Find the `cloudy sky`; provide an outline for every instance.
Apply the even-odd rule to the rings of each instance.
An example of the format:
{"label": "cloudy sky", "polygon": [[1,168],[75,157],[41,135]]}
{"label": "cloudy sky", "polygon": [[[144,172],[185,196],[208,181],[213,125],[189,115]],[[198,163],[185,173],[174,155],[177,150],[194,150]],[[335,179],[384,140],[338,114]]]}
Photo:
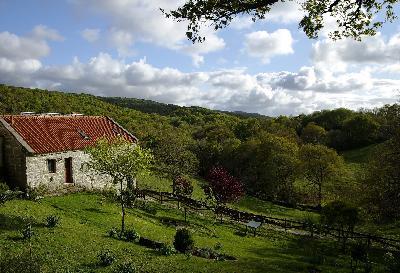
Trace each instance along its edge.
{"label": "cloudy sky", "polygon": [[194,45],[185,39],[185,23],[177,23],[163,17],[158,8],[172,9],[178,6],[183,0],[0,0],[0,82],[20,86],[45,88],[51,90],[82,92],[105,96],[117,96],[141,98],[187,106],[196,105],[214,109],[254,112],[270,115],[309,113],[316,110],[346,107],[354,109],[375,107],[398,100],[400,92],[400,20],[385,26],[377,36],[358,42],[351,40],[332,41],[327,38],[330,22],[317,40],[309,40],[297,26],[302,14],[296,1],[276,4],[266,20],[254,23],[247,17],[238,17],[229,28],[216,32],[203,27],[206,42]]}

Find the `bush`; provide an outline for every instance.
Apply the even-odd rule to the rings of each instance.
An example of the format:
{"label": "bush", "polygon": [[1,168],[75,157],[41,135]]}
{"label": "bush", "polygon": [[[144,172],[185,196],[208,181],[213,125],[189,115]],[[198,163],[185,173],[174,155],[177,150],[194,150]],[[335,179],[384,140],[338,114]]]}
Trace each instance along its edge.
{"label": "bush", "polygon": [[157,209],[151,204],[147,202],[139,200],[136,200],[134,206],[135,207],[150,214],[155,215],[157,214]]}
{"label": "bush", "polygon": [[192,250],[194,247],[194,241],[191,234],[190,230],[186,229],[178,229],[175,235],[174,242],[174,248],[180,252],[185,253]]}
{"label": "bush", "polygon": [[131,262],[125,262],[127,263],[119,264],[114,271],[116,273],[134,273],[136,272],[136,268],[134,264]]}
{"label": "bush", "polygon": [[34,234],[31,223],[28,223],[25,227],[25,228],[21,230],[21,232],[23,239],[30,239]]}
{"label": "bush", "polygon": [[103,250],[98,254],[99,264],[102,266],[108,266],[115,262],[116,261],[116,257],[115,257],[114,253],[109,250]]}
{"label": "bush", "polygon": [[0,204],[2,204],[6,202],[8,200],[9,200],[10,191],[8,185],[4,183],[0,183]]}
{"label": "bush", "polygon": [[162,255],[166,256],[170,256],[175,253],[175,249],[171,246],[166,244],[162,244],[164,245],[160,248],[159,247],[159,251]]}
{"label": "bush", "polygon": [[45,218],[45,226],[49,228],[53,228],[59,225],[60,221],[60,218],[58,216],[54,215],[50,215]]}
{"label": "bush", "polygon": [[113,238],[117,237],[118,233],[118,231],[116,227],[113,227],[107,232],[109,237]]}
{"label": "bush", "polygon": [[140,239],[140,236],[138,232],[133,229],[131,230],[126,230],[124,234],[125,239],[130,242],[132,242],[136,241]]}
{"label": "bush", "polygon": [[38,200],[43,199],[44,195],[48,193],[49,191],[49,190],[46,185],[42,184],[41,183],[38,187],[32,188],[27,188],[26,193],[26,198],[29,200],[37,201]]}
{"label": "bush", "polygon": [[215,250],[219,250],[222,249],[223,245],[219,242],[217,242],[214,247]]}

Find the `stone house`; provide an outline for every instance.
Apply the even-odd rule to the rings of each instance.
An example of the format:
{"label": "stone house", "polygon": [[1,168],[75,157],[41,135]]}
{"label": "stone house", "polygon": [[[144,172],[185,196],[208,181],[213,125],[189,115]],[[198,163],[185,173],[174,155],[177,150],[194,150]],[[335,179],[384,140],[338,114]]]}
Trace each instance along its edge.
{"label": "stone house", "polygon": [[10,115],[0,116],[0,175],[14,188],[24,189],[28,187],[33,188],[43,185],[52,191],[68,187],[87,188],[103,188],[111,182],[111,177],[96,175],[86,167],[90,156],[84,152],[85,148],[94,144],[100,138],[112,139],[120,136],[135,144],[138,139],[110,118],[103,116],[84,116],[79,114],[63,115],[51,113],[36,115],[32,114]]}

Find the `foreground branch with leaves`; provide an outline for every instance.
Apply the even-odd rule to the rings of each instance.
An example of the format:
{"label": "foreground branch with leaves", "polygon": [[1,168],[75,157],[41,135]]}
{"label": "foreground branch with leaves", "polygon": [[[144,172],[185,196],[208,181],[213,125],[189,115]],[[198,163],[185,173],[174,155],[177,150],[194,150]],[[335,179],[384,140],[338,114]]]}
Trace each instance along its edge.
{"label": "foreground branch with leaves", "polygon": [[[360,40],[362,36],[374,36],[384,23],[389,22],[393,22],[397,17],[395,11],[395,5],[399,3],[399,0],[306,0],[300,2],[301,8],[305,13],[303,17],[299,22],[299,26],[309,38],[317,38],[319,33],[327,23],[328,18],[331,17],[336,21],[336,28],[328,35],[333,39],[340,39],[345,37],[349,37]],[[284,0],[188,0],[186,3],[174,10],[167,12],[161,8],[161,10],[167,18],[171,18],[177,21],[183,21],[188,22],[186,35],[193,43],[198,42],[202,42],[206,39],[201,34],[200,30],[202,25],[210,25],[216,30],[224,28],[229,25],[236,16],[245,15],[249,16],[255,21],[267,18],[269,13],[273,7]]]}

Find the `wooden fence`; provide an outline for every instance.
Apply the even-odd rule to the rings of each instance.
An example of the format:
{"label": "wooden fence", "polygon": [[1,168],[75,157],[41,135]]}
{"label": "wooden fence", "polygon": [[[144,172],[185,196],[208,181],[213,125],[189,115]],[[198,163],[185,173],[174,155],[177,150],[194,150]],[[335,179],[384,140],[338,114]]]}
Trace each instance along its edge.
{"label": "wooden fence", "polygon": [[[184,205],[184,206],[194,210],[208,210],[213,212],[218,215],[226,217],[237,222],[244,223],[251,221],[251,220],[274,226],[280,227],[280,228],[310,232],[315,234],[324,235],[328,235],[338,238],[343,231],[331,226],[315,224],[313,223],[283,218],[272,217],[263,215],[255,214],[230,208],[223,206],[211,206],[204,202],[193,199],[188,197],[167,192],[160,192],[152,190],[137,190],[137,197],[139,198],[146,199],[146,196],[157,200],[161,203],[164,202],[179,202]],[[388,247],[393,247],[400,251],[400,240],[393,239],[374,235],[372,234],[353,231],[346,231],[347,238],[352,239],[358,239],[365,240],[368,244],[375,243]]]}

